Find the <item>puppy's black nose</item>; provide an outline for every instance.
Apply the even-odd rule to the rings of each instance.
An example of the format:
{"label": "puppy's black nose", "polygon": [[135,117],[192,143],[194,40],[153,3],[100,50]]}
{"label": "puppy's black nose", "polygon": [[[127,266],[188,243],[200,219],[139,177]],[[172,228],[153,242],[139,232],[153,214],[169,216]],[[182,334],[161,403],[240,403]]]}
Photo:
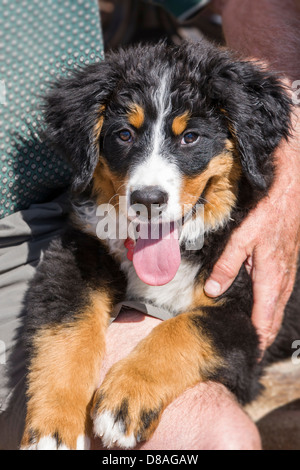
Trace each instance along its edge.
{"label": "puppy's black nose", "polygon": [[168,201],[168,194],[157,186],[147,186],[142,189],[133,191],[130,197],[130,201],[131,205],[136,204],[140,204],[146,207],[148,212],[148,217],[151,218],[151,206],[154,205],[159,206],[162,210],[162,208]]}

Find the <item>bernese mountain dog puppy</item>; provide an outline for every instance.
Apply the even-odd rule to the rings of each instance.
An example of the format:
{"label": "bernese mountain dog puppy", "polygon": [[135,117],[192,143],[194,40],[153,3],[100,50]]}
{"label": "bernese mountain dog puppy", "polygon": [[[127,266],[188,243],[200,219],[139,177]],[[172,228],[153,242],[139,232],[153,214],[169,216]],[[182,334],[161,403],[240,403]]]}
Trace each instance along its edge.
{"label": "bernese mountain dog puppy", "polygon": [[[25,449],[86,449],[91,434],[101,437],[105,445],[131,448],[152,435],[165,408],[185,390],[201,381],[217,381],[225,385],[243,405],[256,398],[261,389],[260,378],[267,363],[291,354],[291,342],[300,336],[300,323],[296,306],[300,301],[299,290],[295,289],[286,311],[284,323],[277,339],[260,361],[259,340],[250,319],[253,301],[250,275],[244,266],[229,291],[217,299],[207,298],[203,287],[230,236],[260,199],[266,196],[274,177],[273,153],[282,139],[287,139],[290,132],[291,102],[280,80],[257,64],[239,59],[226,49],[220,49],[204,40],[197,43],[142,45],[110,53],[104,62],[87,66],[58,81],[47,94],[45,108],[46,136],[73,165],[73,208],[69,223],[63,235],[53,241],[45,254],[27,295],[24,335],[28,356],[26,425],[21,447]],[[162,322],[124,359],[113,366],[98,389],[99,372],[105,348],[105,334],[115,305],[127,301],[136,301],[168,311],[170,318]],[[114,214],[115,226],[101,220]]]}

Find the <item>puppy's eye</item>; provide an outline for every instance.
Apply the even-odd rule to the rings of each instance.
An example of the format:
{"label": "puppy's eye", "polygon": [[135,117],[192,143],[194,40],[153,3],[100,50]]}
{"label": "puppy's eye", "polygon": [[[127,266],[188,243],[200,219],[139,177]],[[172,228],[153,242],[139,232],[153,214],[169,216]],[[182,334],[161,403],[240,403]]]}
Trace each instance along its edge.
{"label": "puppy's eye", "polygon": [[182,146],[183,145],[186,145],[194,143],[199,139],[199,135],[194,132],[189,132],[185,134],[184,135],[181,141]]}
{"label": "puppy's eye", "polygon": [[118,132],[118,136],[122,141],[127,142],[131,142],[133,139],[133,137],[130,131],[126,129],[125,129]]}

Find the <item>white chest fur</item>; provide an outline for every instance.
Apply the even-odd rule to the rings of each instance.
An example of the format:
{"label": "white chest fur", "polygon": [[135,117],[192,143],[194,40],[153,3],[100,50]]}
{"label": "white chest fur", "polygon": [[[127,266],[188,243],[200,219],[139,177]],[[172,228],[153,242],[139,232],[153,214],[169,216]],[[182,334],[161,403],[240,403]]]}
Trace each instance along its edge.
{"label": "white chest fur", "polygon": [[191,264],[185,261],[182,261],[175,277],[167,284],[163,286],[150,286],[144,283],[139,279],[131,262],[123,262],[121,268],[127,273],[128,279],[128,283],[127,294],[130,299],[142,299],[146,302],[150,302],[159,307],[167,309],[174,313],[179,313],[185,311],[191,304],[193,299],[194,283],[195,277],[199,269],[199,266],[191,266]]}

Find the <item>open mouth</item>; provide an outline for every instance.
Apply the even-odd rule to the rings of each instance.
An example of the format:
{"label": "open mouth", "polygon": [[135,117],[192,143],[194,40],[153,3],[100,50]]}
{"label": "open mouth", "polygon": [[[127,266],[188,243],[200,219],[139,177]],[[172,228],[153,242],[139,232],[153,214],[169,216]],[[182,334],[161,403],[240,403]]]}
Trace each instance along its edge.
{"label": "open mouth", "polygon": [[135,237],[136,242],[132,246],[132,259],[133,265],[138,276],[144,283],[154,286],[161,286],[166,284],[174,278],[179,268],[181,262],[181,258],[179,240],[179,234],[177,226],[175,222],[167,223],[159,223],[153,224],[152,220],[147,224],[140,224],[136,232]]}
{"label": "open mouth", "polygon": [[130,254],[128,257],[132,262],[138,277],[145,283],[152,286],[161,286],[167,284],[175,277],[181,263],[180,240],[180,236],[184,226],[188,221],[192,220],[194,215],[198,212],[197,204],[203,205],[203,197],[202,193],[196,203],[190,207],[185,207],[184,214],[173,218],[159,206],[152,208],[149,216],[149,207],[146,208],[140,207],[129,208],[128,214],[129,228],[128,226],[129,240],[129,248]]}

